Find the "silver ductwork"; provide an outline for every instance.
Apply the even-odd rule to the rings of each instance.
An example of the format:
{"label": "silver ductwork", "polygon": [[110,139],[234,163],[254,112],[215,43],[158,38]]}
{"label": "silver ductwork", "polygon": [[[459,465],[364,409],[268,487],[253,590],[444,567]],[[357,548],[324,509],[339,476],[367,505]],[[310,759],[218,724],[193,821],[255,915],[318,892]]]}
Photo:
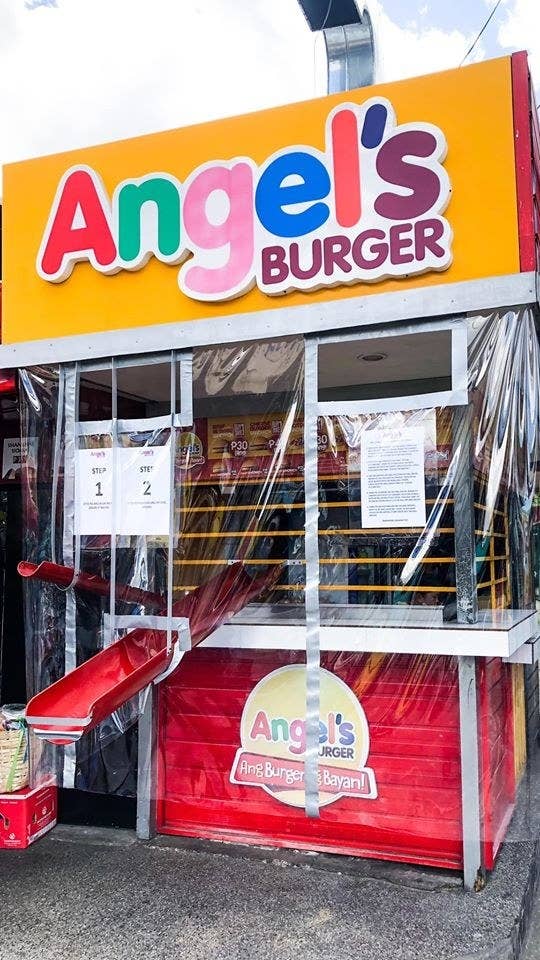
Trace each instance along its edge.
{"label": "silver ductwork", "polygon": [[369,11],[364,7],[361,12],[355,0],[299,0],[299,4],[312,31],[320,34],[324,42],[327,78],[326,89],[328,93],[340,92],[373,84],[375,80],[376,59],[373,28]]}

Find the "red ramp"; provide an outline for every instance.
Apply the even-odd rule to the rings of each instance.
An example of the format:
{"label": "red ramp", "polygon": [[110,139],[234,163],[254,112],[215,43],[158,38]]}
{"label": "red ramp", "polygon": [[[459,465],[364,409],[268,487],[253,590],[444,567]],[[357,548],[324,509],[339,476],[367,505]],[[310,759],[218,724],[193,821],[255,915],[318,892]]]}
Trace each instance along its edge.
{"label": "red ramp", "polygon": [[[183,654],[178,648],[178,638],[167,651],[167,631],[141,628],[132,631],[32,698],[27,707],[27,721],[37,736],[56,744],[64,744],[75,741],[102,721],[138,692],[176,667]],[[173,605],[173,616],[189,618],[192,647],[202,642],[226,620],[269,587],[279,575],[280,566],[275,566],[260,576],[251,577],[242,564],[238,563],[228,567],[221,573]],[[26,578],[42,580],[66,587],[72,584],[75,588],[104,595],[107,581],[82,575],[74,581],[74,570],[47,562],[39,565],[19,563],[19,573]],[[144,602],[144,591],[136,590],[138,603]],[[155,606],[156,594],[147,596],[151,605]],[[161,597],[161,609],[156,612],[165,613],[165,600]],[[124,593],[123,599],[134,599]],[[119,587],[125,591],[132,588]]]}

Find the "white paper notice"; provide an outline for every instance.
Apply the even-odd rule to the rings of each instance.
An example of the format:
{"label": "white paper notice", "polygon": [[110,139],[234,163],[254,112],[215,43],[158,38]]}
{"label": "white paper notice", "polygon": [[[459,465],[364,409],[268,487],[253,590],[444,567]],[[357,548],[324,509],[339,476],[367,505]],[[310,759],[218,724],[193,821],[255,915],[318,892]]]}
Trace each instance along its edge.
{"label": "white paper notice", "polygon": [[[118,447],[116,453],[115,514],[115,531],[117,535],[167,535],[169,531],[170,487],[170,444],[157,447],[127,448]],[[112,448],[78,450],[76,478],[76,530],[79,535],[110,535],[112,531]]]}
{"label": "white paper notice", "polygon": [[80,535],[101,535],[110,533],[112,528],[112,448],[79,449],[76,464],[76,532]]}
{"label": "white paper notice", "polygon": [[170,444],[163,446],[132,448],[119,448],[117,452],[118,458],[118,470],[121,486],[119,493],[116,520],[118,535],[168,535],[171,487],[170,464]]}
{"label": "white paper notice", "polygon": [[398,430],[384,429],[367,430],[361,437],[361,507],[363,528],[409,528],[424,527],[426,522],[424,463],[425,432],[422,426],[402,427]]}
{"label": "white paper notice", "polygon": [[2,480],[20,479],[22,469],[28,463],[32,466],[36,467],[37,438],[33,437],[22,441],[20,438],[5,438],[3,443],[2,476]]}

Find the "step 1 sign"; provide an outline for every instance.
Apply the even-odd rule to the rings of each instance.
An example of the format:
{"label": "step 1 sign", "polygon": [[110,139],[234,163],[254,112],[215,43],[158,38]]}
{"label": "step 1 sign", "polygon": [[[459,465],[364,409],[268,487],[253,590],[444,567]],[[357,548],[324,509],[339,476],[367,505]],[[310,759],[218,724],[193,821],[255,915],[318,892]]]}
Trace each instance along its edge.
{"label": "step 1 sign", "polygon": [[77,535],[93,535],[110,534],[112,530],[112,448],[81,449],[77,451],[75,485],[75,527]]}
{"label": "step 1 sign", "polygon": [[118,448],[115,452],[115,482],[113,486],[113,452],[111,447],[78,450],[76,477],[76,532],[80,535],[110,535],[113,531],[118,535],[132,536],[139,535],[167,536],[169,532],[171,482],[170,443],[163,446]]}

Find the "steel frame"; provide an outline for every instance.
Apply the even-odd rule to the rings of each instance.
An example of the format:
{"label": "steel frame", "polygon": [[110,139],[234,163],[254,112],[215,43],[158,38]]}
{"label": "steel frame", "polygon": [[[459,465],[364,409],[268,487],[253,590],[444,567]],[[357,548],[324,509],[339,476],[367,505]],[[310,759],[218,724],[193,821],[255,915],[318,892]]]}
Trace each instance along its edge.
{"label": "steel frame", "polygon": [[[319,565],[318,542],[317,423],[318,415],[359,414],[397,409],[423,409],[435,406],[453,406],[455,434],[460,436],[464,450],[455,484],[455,507],[458,620],[465,627],[477,620],[474,551],[474,499],[471,487],[471,464],[467,445],[471,437],[467,411],[467,329],[463,316],[433,317],[397,322],[395,317],[375,321],[376,310],[369,322],[360,318],[353,327],[350,318],[337,329],[313,332],[305,337],[305,420],[306,626],[305,641],[307,672],[306,708],[307,730],[306,769],[306,810],[309,816],[318,816],[317,755],[321,626],[318,590]],[[59,372],[64,405],[63,418],[65,434],[64,466],[66,481],[64,491],[64,550],[77,570],[80,562],[80,540],[74,526],[74,496],[75,452],[79,438],[91,434],[110,434],[115,448],[120,433],[171,428],[172,437],[178,427],[193,423],[192,352],[158,351],[142,356],[136,352],[127,356],[62,364]],[[318,398],[318,351],[321,344],[417,334],[441,330],[452,332],[452,389],[433,394],[366,401],[320,402]],[[482,882],[480,793],[478,759],[478,728],[476,694],[476,659],[471,656],[459,656],[464,886],[472,890]],[[171,376],[171,415],[138,421],[118,419],[116,371],[125,367],[169,362],[172,371],[179,358],[182,401],[180,414],[176,409],[176,375]],[[144,708],[140,719],[137,818],[138,836],[151,837],[155,831],[157,691],[150,690],[145,693]],[[113,419],[84,424],[75,415],[80,378],[85,372],[112,369]],[[66,601],[66,671],[76,665],[74,597],[69,589]],[[75,769],[75,749],[72,744],[65,749],[64,782],[73,786]],[[116,624],[114,575],[111,571],[111,632],[124,625],[124,618]],[[172,546],[169,538],[168,605],[172,607]],[[239,627],[238,643],[246,642],[246,627]],[[289,316],[305,309],[299,306],[287,312]],[[168,618],[168,636],[173,630],[172,621]],[[215,328],[213,341],[219,338],[219,327]],[[289,323],[288,334],[296,327]],[[171,538],[174,520],[171,513]],[[111,551],[114,564],[113,536]],[[254,648],[260,646],[254,637]]]}
{"label": "steel frame", "polygon": [[[77,456],[79,438],[91,435],[110,435],[113,454],[113,474],[119,434],[129,432],[143,432],[170,429],[170,485],[174,490],[175,439],[178,428],[191,425],[193,417],[192,380],[192,351],[183,352],[169,351],[144,357],[109,358],[98,362],[61,364],[59,372],[57,431],[55,442],[51,527],[52,554],[56,556],[56,514],[62,447],[62,427],[64,432],[63,455],[63,560],[75,569],[75,577],[80,568],[81,536],[77,528],[75,511]],[[164,362],[170,364],[170,414],[164,417],[133,420],[118,420],[118,405],[117,369]],[[109,644],[114,641],[116,631],[122,629],[166,626],[168,647],[173,645],[173,632],[178,633],[177,649],[180,653],[189,647],[189,629],[184,618],[174,618],[172,614],[173,592],[174,517],[175,501],[171,494],[168,545],[167,585],[167,616],[116,616],[116,566],[115,497],[113,493],[111,541],[110,614],[103,623]],[[151,797],[156,792],[155,769],[155,734],[157,694],[151,687],[145,691],[139,730],[137,828],[141,836],[151,835],[155,828],[155,805]],[[78,417],[80,380],[86,371],[111,370],[112,418],[105,421],[81,422]],[[66,590],[65,652],[65,674],[77,667],[76,616],[76,597],[72,583]],[[64,748],[63,783],[67,788],[75,786],[76,748],[74,742]],[[180,410],[177,395],[177,371],[180,384]]]}
{"label": "steel frame", "polygon": [[537,304],[540,280],[534,271],[515,274],[425,287],[406,288],[392,293],[373,294],[291,307],[281,306],[259,312],[255,315],[243,312],[235,314],[179,323],[158,323],[145,327],[31,341],[0,346],[0,366],[7,368],[79,361],[83,370],[103,369],[113,355],[121,359],[120,364],[138,355],[146,358],[144,362],[157,362],[164,350],[183,350],[202,346],[350,329],[461,315]]}
{"label": "steel frame", "polygon": [[[321,344],[363,340],[362,332],[324,335],[306,338],[305,367],[305,490],[306,605],[308,681],[310,663],[314,669],[320,659],[320,613],[318,597],[318,575],[314,588],[315,566],[318,562],[318,494],[316,458],[316,432],[317,416],[350,415],[385,412],[393,409],[406,410],[445,406],[454,406],[454,443],[457,437],[460,448],[459,464],[454,484],[454,516],[456,551],[456,591],[458,623],[474,624],[478,617],[476,582],[474,504],[470,442],[471,435],[467,385],[467,332],[462,322],[456,318],[445,323],[421,322],[409,326],[406,333],[412,335],[435,329],[452,330],[452,389],[438,394],[363,401],[318,402],[318,349]],[[476,659],[460,655],[458,659],[461,751],[463,853],[464,888],[471,890],[478,886],[482,873],[480,791],[478,751],[478,723],[476,693]],[[394,337],[404,333],[398,326],[370,330],[370,337]],[[308,691],[308,705],[313,708],[316,699],[310,700]]]}

